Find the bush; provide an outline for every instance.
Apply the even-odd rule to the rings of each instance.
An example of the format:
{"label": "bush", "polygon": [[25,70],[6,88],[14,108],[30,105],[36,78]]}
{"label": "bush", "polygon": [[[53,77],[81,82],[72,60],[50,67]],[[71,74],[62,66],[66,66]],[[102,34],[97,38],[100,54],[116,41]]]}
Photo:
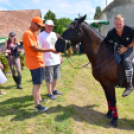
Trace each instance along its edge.
{"label": "bush", "polygon": [[5,55],[0,55],[0,61],[3,65],[4,67],[3,72],[6,74],[10,69],[8,63],[8,61]]}
{"label": "bush", "polygon": [[21,53],[19,53],[20,60],[21,66],[22,71],[25,65],[25,55]]}

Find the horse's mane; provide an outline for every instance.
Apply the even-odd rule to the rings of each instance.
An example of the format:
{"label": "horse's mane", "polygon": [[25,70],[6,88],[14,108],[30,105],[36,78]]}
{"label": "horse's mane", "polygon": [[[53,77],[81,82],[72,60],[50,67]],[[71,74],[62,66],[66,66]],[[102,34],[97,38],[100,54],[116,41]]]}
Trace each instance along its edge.
{"label": "horse's mane", "polygon": [[90,26],[87,22],[83,22],[90,27],[94,33],[98,35],[103,41],[104,37],[104,36],[91,25]]}

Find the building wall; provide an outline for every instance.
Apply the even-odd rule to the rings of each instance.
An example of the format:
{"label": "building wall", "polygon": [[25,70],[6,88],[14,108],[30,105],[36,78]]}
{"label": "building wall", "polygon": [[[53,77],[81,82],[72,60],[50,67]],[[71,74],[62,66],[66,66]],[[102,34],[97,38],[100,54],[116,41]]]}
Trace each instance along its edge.
{"label": "building wall", "polygon": [[9,32],[14,31],[16,34],[17,39],[20,40],[22,39],[22,36],[25,30],[30,26],[32,18],[36,16],[41,16],[41,14],[40,10],[21,10],[19,11],[0,11],[0,19],[1,17],[0,24],[0,37],[8,37]]}
{"label": "building wall", "polygon": [[[101,34],[104,36],[108,35],[107,34],[108,29],[108,25],[105,25],[101,27]],[[107,20],[107,18],[106,13],[104,13],[97,18],[99,20]]]}

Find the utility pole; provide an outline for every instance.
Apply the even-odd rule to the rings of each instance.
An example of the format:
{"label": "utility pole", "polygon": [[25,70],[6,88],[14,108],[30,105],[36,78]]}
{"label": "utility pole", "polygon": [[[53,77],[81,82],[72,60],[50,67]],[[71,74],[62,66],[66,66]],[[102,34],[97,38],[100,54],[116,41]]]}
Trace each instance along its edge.
{"label": "utility pole", "polygon": [[107,0],[106,1],[106,12],[107,10]]}

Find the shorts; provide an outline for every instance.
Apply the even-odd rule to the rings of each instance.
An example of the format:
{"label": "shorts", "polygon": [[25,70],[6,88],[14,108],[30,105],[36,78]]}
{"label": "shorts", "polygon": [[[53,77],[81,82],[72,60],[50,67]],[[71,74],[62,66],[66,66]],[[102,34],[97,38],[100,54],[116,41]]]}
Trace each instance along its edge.
{"label": "shorts", "polygon": [[44,67],[42,67],[37,69],[31,70],[30,70],[32,78],[33,85],[34,84],[42,84],[44,79]]}
{"label": "shorts", "polygon": [[58,65],[46,66],[45,67],[44,71],[45,69],[45,81],[48,82],[53,82],[53,80],[59,79],[61,74],[61,68],[59,63]]}

